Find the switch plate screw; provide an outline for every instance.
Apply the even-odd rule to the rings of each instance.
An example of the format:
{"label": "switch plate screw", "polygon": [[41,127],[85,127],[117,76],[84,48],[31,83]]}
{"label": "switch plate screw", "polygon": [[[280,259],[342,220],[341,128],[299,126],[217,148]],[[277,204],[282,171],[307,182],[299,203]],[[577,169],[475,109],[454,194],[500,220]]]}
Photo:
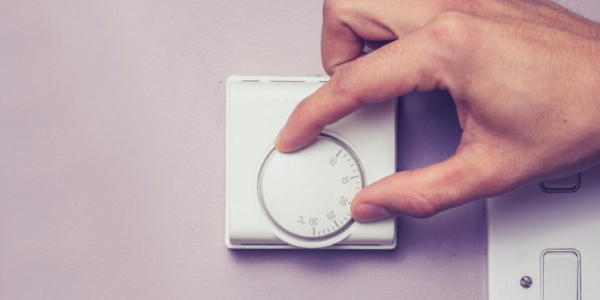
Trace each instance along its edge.
{"label": "switch plate screw", "polygon": [[520,283],[521,286],[526,289],[530,288],[532,285],[532,281],[531,277],[527,276],[525,276],[521,278]]}

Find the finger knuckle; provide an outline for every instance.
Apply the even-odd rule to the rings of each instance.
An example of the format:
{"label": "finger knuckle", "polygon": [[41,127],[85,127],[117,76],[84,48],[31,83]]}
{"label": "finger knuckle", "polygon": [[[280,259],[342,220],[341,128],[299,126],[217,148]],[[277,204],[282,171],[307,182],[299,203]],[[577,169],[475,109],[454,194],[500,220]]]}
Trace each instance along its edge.
{"label": "finger knuckle", "polygon": [[435,215],[439,213],[438,209],[436,207],[431,199],[426,198],[422,193],[415,189],[412,188],[404,202],[405,207],[404,210],[410,212],[414,217],[421,218],[427,218]]}
{"label": "finger knuckle", "polygon": [[355,95],[355,91],[354,87],[357,86],[357,80],[354,69],[355,68],[353,64],[345,64],[337,69],[337,70],[333,75],[330,80],[330,84],[332,85],[333,92],[343,98],[354,100],[358,100],[358,95]]}
{"label": "finger knuckle", "polygon": [[323,59],[322,62],[323,67],[326,73],[330,76],[332,76],[335,72],[337,65],[333,62],[330,60]]}
{"label": "finger knuckle", "polygon": [[474,24],[475,18],[465,13],[454,11],[449,11],[440,14],[431,22],[426,31],[428,39],[444,54],[453,55],[465,50],[464,48],[469,46],[476,32],[476,27]]}
{"label": "finger knuckle", "polygon": [[350,11],[349,1],[341,0],[325,0],[323,6],[323,12],[325,16],[338,16],[347,15]]}

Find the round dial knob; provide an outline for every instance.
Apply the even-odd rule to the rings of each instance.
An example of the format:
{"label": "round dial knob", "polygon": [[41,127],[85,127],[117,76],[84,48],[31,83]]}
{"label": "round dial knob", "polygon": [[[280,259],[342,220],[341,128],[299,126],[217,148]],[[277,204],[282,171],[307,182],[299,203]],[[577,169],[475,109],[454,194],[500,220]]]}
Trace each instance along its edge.
{"label": "round dial knob", "polygon": [[259,203],[262,209],[273,228],[273,233],[285,242],[295,246],[307,248],[316,248],[330,246],[346,238],[356,225],[350,213],[351,202],[357,192],[366,185],[365,175],[360,161],[354,151],[341,138],[329,133],[321,133],[314,142],[301,150],[290,153],[282,153],[273,148],[267,153],[259,171],[257,186]]}

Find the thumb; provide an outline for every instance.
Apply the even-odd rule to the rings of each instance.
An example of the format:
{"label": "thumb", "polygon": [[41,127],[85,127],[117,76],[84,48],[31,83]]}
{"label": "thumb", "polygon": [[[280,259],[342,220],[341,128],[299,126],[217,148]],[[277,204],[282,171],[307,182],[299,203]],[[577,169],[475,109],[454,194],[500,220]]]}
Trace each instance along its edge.
{"label": "thumb", "polygon": [[477,199],[501,192],[504,188],[493,181],[496,165],[490,160],[480,160],[473,157],[466,157],[463,151],[442,162],[420,169],[400,172],[384,178],[362,189],[355,197],[352,204],[352,214],[355,220],[366,222],[381,219],[394,214],[399,215],[406,215],[423,218],[433,216],[439,212],[462,204]]}

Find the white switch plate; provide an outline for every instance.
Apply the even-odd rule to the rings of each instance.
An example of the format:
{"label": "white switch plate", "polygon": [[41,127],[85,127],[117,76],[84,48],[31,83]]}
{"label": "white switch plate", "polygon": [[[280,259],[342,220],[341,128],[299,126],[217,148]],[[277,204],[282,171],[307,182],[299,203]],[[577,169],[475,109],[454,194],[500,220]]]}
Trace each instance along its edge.
{"label": "white switch plate", "polygon": [[[276,237],[260,206],[256,192],[257,172],[268,149],[272,148],[275,136],[297,104],[324,84],[329,78],[313,77],[274,77],[252,76],[232,76],[227,79],[226,91],[227,95],[226,172],[226,227],[225,239],[226,247],[234,249],[296,249]],[[339,136],[348,142],[361,158],[368,184],[395,172],[396,160],[396,101],[388,101],[370,105],[327,127],[326,130]],[[390,218],[374,222],[355,225],[349,237],[334,245],[326,247],[330,249],[393,249],[396,245],[396,231],[395,218]]]}
{"label": "white switch plate", "polygon": [[[488,200],[487,205],[488,229],[488,274],[489,300],[513,299],[542,300],[556,299],[564,294],[575,295],[562,300],[600,299],[600,233],[600,166],[581,173],[579,188],[572,192],[552,193],[544,192],[539,184],[530,185],[510,193]],[[579,265],[567,265],[569,270],[577,267],[578,273],[569,271],[569,279],[560,280],[568,291],[557,290],[555,285],[544,288],[544,254],[549,251],[556,251],[577,256]],[[532,280],[532,286],[526,289],[519,284],[523,276],[529,276]],[[566,274],[548,274],[546,269],[547,282],[551,282],[553,278],[560,278]],[[578,293],[573,293],[573,282],[577,282]]]}

